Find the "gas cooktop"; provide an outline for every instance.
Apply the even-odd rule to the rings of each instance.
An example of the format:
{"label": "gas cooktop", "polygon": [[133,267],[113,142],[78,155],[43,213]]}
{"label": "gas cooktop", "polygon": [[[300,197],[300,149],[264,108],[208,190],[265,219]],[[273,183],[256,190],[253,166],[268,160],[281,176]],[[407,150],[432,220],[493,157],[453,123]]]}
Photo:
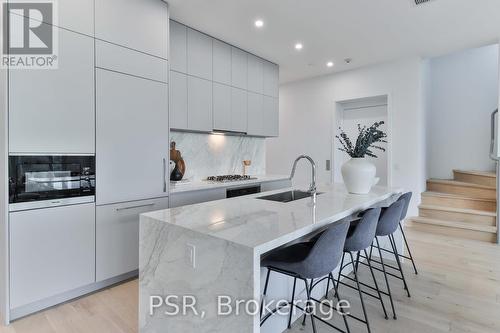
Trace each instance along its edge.
{"label": "gas cooktop", "polygon": [[239,181],[252,180],[257,179],[256,177],[252,177],[248,175],[222,175],[218,176],[211,176],[207,177],[206,181],[219,182],[232,182]]}

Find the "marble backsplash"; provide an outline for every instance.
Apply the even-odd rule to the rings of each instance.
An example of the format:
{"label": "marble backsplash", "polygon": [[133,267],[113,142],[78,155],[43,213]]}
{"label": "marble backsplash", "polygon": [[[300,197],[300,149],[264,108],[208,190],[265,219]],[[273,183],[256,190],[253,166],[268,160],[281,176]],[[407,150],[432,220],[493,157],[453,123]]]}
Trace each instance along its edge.
{"label": "marble backsplash", "polygon": [[177,132],[172,131],[170,135],[171,141],[175,141],[177,149],[181,152],[183,158],[186,164],[186,173],[183,179],[198,181],[212,175],[238,174],[242,174],[243,170],[243,160],[252,160],[251,166],[247,167],[247,174],[254,175],[260,175],[265,174],[265,165],[266,147],[264,138],[260,138],[241,136],[230,136],[226,135],[197,133]]}

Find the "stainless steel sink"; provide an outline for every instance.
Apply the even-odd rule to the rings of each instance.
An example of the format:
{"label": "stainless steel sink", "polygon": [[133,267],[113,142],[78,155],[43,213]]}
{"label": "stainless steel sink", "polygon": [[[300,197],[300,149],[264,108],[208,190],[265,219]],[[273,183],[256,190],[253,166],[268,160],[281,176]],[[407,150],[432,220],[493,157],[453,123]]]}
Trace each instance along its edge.
{"label": "stainless steel sink", "polygon": [[[257,197],[257,199],[260,199],[286,203],[297,200],[303,199],[308,197],[312,197],[313,193],[304,191],[296,190],[292,190],[294,191],[288,191],[260,197]],[[323,194],[318,192],[317,195],[321,194]]]}

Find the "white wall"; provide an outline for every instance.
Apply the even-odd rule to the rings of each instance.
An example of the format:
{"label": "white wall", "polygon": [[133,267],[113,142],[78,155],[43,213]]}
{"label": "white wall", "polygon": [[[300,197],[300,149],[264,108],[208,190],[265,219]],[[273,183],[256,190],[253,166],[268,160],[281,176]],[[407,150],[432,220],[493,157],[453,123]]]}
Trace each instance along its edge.
{"label": "white wall", "polygon": [[498,44],[474,49],[468,50],[437,58],[430,59],[428,80],[427,123],[428,147],[427,151],[428,171],[429,176],[435,178],[452,178],[452,169],[460,169],[485,171],[494,169],[494,164],[489,157],[490,133],[490,115],[498,107],[499,89],[498,81],[499,53]]}
{"label": "white wall", "polygon": [[[318,182],[327,183],[331,181],[331,172],[325,170],[325,160],[332,159],[334,118],[336,102],[365,97],[389,95],[389,130],[393,135],[389,138],[392,150],[390,180],[393,186],[399,186],[416,193],[409,214],[416,214],[419,195],[425,188],[425,161],[424,114],[421,103],[423,98],[422,83],[422,62],[418,57],[387,64],[379,65],[283,85],[280,89],[280,138],[267,139],[267,173],[288,173],[295,157],[303,153],[311,155],[318,165]],[[295,184],[309,184],[309,169],[305,163],[298,170],[297,178]],[[340,163],[333,162],[334,167],[339,169]]]}

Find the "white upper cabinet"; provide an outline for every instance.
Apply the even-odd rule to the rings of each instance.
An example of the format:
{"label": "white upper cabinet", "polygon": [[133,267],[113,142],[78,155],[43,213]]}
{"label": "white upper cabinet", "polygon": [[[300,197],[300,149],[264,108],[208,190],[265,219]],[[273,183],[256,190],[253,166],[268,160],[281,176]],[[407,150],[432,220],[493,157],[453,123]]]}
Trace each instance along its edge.
{"label": "white upper cabinet", "polygon": [[194,76],[208,80],[212,80],[212,38],[195,30],[188,28],[187,35],[187,70],[188,74]]}
{"label": "white upper cabinet", "polygon": [[187,73],[187,27],[181,24],[171,20],[170,23],[170,69],[183,73]]}
{"label": "white upper cabinet", "polygon": [[201,79],[196,77],[188,76],[188,129],[196,131],[213,131],[212,104],[212,82],[207,80]]}
{"label": "white upper cabinet", "polygon": [[58,26],[91,36],[94,36],[94,0],[65,0],[63,1],[58,1],[57,4]]}
{"label": "white upper cabinet", "polygon": [[215,82],[222,83],[227,85],[231,85],[231,46],[225,43],[215,39],[213,41],[213,81]]}
{"label": "white upper cabinet", "polygon": [[277,65],[185,26],[174,21],[170,21],[170,83],[171,103],[170,116],[172,129],[200,132],[210,132],[217,130],[238,132],[256,136],[277,136],[279,123],[277,110],[278,100],[279,69]]}
{"label": "white upper cabinet", "polygon": [[248,90],[256,93],[263,94],[263,79],[264,61],[256,56],[249,54],[248,57]]}
{"label": "white upper cabinet", "polygon": [[95,148],[94,87],[94,40],[89,37],[63,29],[55,28],[59,38],[58,57],[58,69],[50,70],[10,70],[9,89],[9,151],[15,153],[94,153]]}
{"label": "white upper cabinet", "polygon": [[248,100],[248,92],[237,88],[231,88],[231,130],[238,132],[247,132],[247,122]]}
{"label": "white upper cabinet", "polygon": [[95,34],[96,38],[110,42],[162,58],[167,59],[168,6],[166,2],[158,0],[100,0],[95,2]]}
{"label": "white upper cabinet", "polygon": [[187,75],[182,73],[171,71],[170,80],[170,124],[171,128],[178,129],[188,129],[188,98]]}
{"label": "white upper cabinet", "polygon": [[96,69],[96,114],[97,118],[96,127],[96,159],[97,205],[107,204],[168,196],[168,153],[169,149],[168,126],[168,88],[166,84],[109,71]]}
{"label": "white upper cabinet", "polygon": [[[42,16],[41,21],[45,23],[54,25],[80,33],[94,37],[94,0],[65,0],[55,2],[56,6],[52,16]],[[36,20],[32,16],[31,19]]]}
{"label": "white upper cabinet", "polygon": [[263,75],[263,83],[264,85],[263,90],[263,94],[267,96],[278,98],[279,92],[279,67],[271,62],[265,61],[263,65],[264,66]]}
{"label": "white upper cabinet", "polygon": [[231,48],[232,62],[231,66],[232,70],[232,74],[231,85],[238,88],[247,90],[248,67],[247,60],[247,52],[246,52],[234,47]]}
{"label": "white upper cabinet", "polygon": [[249,92],[248,95],[248,121],[247,132],[249,135],[264,136],[264,124],[263,95],[255,93]]}
{"label": "white upper cabinet", "polygon": [[269,137],[275,137],[279,136],[279,110],[278,99],[273,97],[265,96],[263,98],[263,135]]}
{"label": "white upper cabinet", "polygon": [[96,67],[107,69],[136,76],[167,83],[168,79],[167,60],[152,56],[127,48],[99,40],[96,40]]}
{"label": "white upper cabinet", "polygon": [[232,109],[231,98],[231,89],[235,89],[228,86],[213,82],[213,129],[218,130],[232,130],[231,125],[231,113]]}

